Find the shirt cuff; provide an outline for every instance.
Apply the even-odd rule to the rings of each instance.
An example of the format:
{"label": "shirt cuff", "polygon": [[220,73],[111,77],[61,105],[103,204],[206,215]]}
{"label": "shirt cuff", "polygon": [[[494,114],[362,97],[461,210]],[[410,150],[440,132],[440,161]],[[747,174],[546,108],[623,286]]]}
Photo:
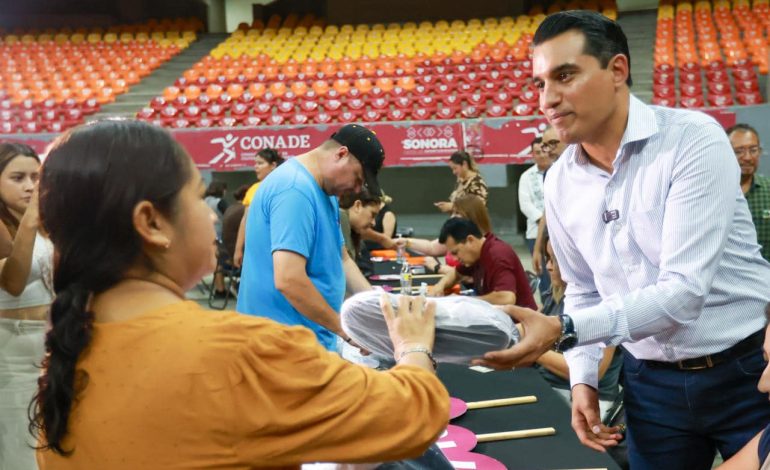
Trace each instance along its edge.
{"label": "shirt cuff", "polygon": [[612,309],[605,302],[601,304],[574,312],[566,313],[572,318],[579,345],[583,345],[590,344],[602,341],[608,341],[613,335],[613,330]]}
{"label": "shirt cuff", "polygon": [[566,360],[569,368],[570,384],[571,388],[579,384],[586,384],[598,390],[598,384],[599,380],[598,375],[599,365],[602,358],[602,347],[592,345],[591,346],[577,347],[567,351],[564,354]]}

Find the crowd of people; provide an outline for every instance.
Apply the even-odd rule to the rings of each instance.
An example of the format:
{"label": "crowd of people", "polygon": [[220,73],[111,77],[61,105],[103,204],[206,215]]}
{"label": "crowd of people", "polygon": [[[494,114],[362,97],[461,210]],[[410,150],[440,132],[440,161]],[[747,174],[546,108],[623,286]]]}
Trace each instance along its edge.
{"label": "crowd of people", "polygon": [[[226,186],[214,181],[208,187],[184,148],[162,129],[140,121],[104,120],[69,129],[50,145],[44,164],[31,147],[0,143],[0,465],[8,469],[270,468],[296,468],[306,462],[385,462],[420,458],[448,425],[449,394],[434,373],[435,297],[447,295],[458,282],[478,298],[502,307],[517,324],[522,340],[505,350],[488,352],[473,363],[499,369],[534,365],[550,385],[571,404],[573,429],[583,444],[602,453],[626,442],[631,469],[709,469],[718,450],[725,470],[767,468],[770,451],[770,385],[768,323],[770,316],[770,180],[756,173],[762,151],[759,133],[746,123],[725,130],[711,118],[698,112],[647,106],[630,93],[630,55],[624,33],[614,20],[583,10],[548,15],[533,37],[533,78],[548,125],[530,146],[534,164],[518,180],[518,202],[527,222],[525,241],[532,256],[535,284],[512,247],[494,233],[487,206],[488,188],[472,155],[460,150],[448,157],[457,184],[447,200],[434,203],[448,217],[434,239],[397,238],[397,217],[377,178],[387,151],[368,127],[345,124],[318,147],[288,160],[272,149],[262,149],[255,159],[256,184],[234,191],[235,204],[226,205]],[[380,305],[393,346],[392,367],[379,370],[351,363],[337,353],[347,346],[368,355],[342,328],[339,313],[345,296],[374,289],[361,268],[371,249],[403,249],[426,257],[426,270],[441,275],[423,296],[401,295],[397,309],[384,295]],[[211,312],[186,299],[186,293],[212,272],[217,293],[226,289],[216,266],[221,253],[241,271],[236,312]],[[622,394],[628,428],[607,422],[607,412]]]}

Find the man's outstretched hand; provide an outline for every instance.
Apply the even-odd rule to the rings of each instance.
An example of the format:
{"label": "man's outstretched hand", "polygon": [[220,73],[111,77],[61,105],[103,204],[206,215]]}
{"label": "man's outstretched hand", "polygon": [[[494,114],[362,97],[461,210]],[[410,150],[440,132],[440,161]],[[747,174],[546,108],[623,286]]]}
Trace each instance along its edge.
{"label": "man's outstretched hand", "polygon": [[534,363],[542,354],[551,349],[561,335],[561,326],[558,317],[551,317],[527,308],[510,305],[501,308],[523,327],[524,333],[522,340],[517,344],[508,349],[486,353],[483,358],[473,360],[473,365],[481,365],[497,369],[511,369],[518,366],[528,366]]}

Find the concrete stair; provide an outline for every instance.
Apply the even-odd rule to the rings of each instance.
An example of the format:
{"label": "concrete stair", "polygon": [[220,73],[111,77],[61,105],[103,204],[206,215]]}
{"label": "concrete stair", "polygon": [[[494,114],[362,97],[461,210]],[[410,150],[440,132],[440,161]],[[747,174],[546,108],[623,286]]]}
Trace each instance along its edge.
{"label": "concrete stair", "polygon": [[631,58],[631,75],[633,82],[631,90],[633,94],[646,103],[650,103],[652,95],[653,76],[652,78],[653,60],[652,53],[654,49],[657,12],[656,10],[645,10],[625,13],[621,13],[618,17],[618,22],[623,29],[628,39]]}
{"label": "concrete stair", "polygon": [[188,69],[202,58],[209,54],[212,49],[227,38],[228,34],[203,34],[186,49],[159,67],[135,86],[131,87],[128,92],[117,97],[115,101],[102,107],[99,112],[94,115],[94,119],[113,117],[133,118],[140,109],[148,104],[152,98],[161,95],[164,88],[171,85]]}

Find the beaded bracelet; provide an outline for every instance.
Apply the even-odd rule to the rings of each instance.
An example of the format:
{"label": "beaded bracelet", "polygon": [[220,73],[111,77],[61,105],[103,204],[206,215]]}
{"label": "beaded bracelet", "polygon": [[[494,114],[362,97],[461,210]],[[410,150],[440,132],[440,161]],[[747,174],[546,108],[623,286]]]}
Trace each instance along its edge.
{"label": "beaded bracelet", "polygon": [[430,360],[434,370],[437,368],[437,363],[435,359],[430,350],[424,347],[416,347],[402,351],[398,359],[399,362],[405,355],[413,353],[423,353],[427,355]]}

